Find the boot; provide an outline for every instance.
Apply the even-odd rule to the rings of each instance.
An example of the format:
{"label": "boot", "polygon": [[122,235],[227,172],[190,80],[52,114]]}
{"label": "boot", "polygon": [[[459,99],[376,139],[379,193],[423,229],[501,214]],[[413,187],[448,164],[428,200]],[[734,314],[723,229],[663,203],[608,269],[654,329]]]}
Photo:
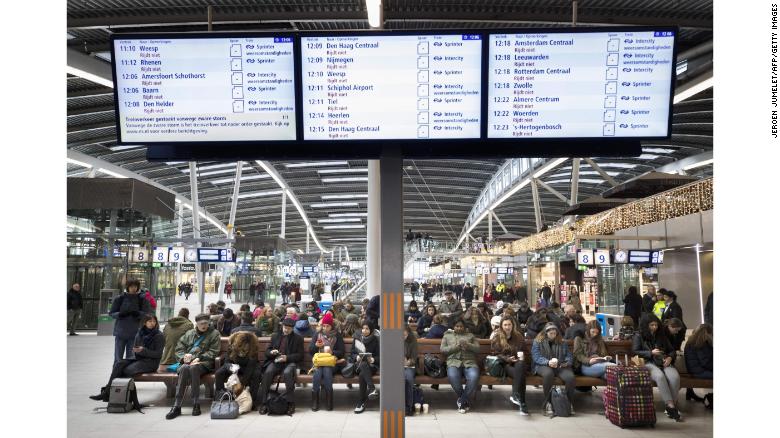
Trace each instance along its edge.
{"label": "boot", "polygon": [[319,392],[316,392],[312,391],[312,412],[313,410],[315,412],[319,410]]}
{"label": "boot", "polygon": [[100,389],[100,394],[91,396],[88,397],[93,400],[98,401],[108,402],[109,400],[109,387],[105,386]]}
{"label": "boot", "polygon": [[327,411],[333,411],[333,393],[332,388],[331,390],[327,390],[325,391],[326,403],[326,407]]}
{"label": "boot", "polygon": [[708,409],[713,409],[713,393],[710,393],[706,394],[704,398],[703,397],[705,407]]}
{"label": "boot", "polygon": [[685,398],[688,402],[688,400],[693,400],[697,402],[703,402],[704,400],[705,399],[699,396],[694,392],[693,388],[687,388],[686,390],[686,394]]}

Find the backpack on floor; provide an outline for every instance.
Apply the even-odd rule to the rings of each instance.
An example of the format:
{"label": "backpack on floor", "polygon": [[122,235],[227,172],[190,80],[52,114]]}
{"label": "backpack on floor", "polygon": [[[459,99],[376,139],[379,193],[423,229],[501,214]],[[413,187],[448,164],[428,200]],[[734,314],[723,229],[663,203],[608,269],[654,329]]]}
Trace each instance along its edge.
{"label": "backpack on floor", "polygon": [[285,415],[292,416],[295,411],[295,405],[293,402],[289,402],[278,390],[280,382],[278,382],[275,390],[270,392],[267,403],[268,411],[268,415]]}
{"label": "backpack on floor", "polygon": [[550,402],[552,406],[553,413],[553,417],[571,417],[571,405],[564,389],[559,386],[553,386],[550,393]]}
{"label": "backpack on floor", "polygon": [[142,413],[143,406],[138,402],[137,393],[133,378],[115,378],[109,388],[109,399],[107,409],[107,413],[125,413],[134,410]]}

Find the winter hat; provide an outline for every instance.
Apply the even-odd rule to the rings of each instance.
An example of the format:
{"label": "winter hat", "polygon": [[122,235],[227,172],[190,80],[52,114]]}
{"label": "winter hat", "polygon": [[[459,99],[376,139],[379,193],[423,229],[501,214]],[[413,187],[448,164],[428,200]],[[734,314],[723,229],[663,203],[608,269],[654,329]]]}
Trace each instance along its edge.
{"label": "winter hat", "polygon": [[560,332],[559,328],[553,323],[552,322],[548,322],[544,327],[543,331],[546,333],[550,330],[555,330],[559,332]]}
{"label": "winter hat", "polygon": [[284,326],[293,327],[295,326],[295,322],[293,319],[289,318],[285,318],[282,323]]}
{"label": "winter hat", "polygon": [[299,335],[302,336],[307,335],[310,329],[310,325],[308,320],[306,319],[296,321],[294,327],[294,332]]}
{"label": "winter hat", "polygon": [[356,323],[357,323],[359,319],[358,315],[354,314],[349,314],[348,316],[347,314],[346,320],[347,322]]}
{"label": "winter hat", "polygon": [[502,317],[498,316],[493,316],[490,321],[491,325],[494,326],[500,326]]}
{"label": "winter hat", "polygon": [[332,326],[333,326],[333,317],[330,313],[326,313],[322,318],[320,322],[320,325],[326,324]]}

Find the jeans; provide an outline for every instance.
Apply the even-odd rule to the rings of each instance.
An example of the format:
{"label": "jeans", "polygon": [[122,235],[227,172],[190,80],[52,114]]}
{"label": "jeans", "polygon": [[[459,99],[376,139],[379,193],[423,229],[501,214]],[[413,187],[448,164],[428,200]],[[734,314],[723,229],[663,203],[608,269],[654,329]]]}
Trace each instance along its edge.
{"label": "jeans", "polygon": [[333,376],[335,367],[317,367],[314,372],[313,376],[312,387],[312,392],[318,394],[322,388],[327,393],[331,393],[333,390]]}
{"label": "jeans", "polygon": [[406,408],[411,409],[414,403],[413,396],[413,390],[416,372],[415,368],[404,368],[405,390],[405,394]]}
{"label": "jeans", "polygon": [[80,317],[81,313],[81,309],[69,309],[67,314],[68,328],[70,333],[75,333],[75,330],[77,322]]}
{"label": "jeans", "polygon": [[542,377],[543,381],[543,391],[547,402],[549,397],[553,382],[556,375],[565,383],[566,390],[570,403],[573,403],[573,401],[575,390],[575,376],[571,368],[552,368],[548,366],[538,365],[536,367],[536,374]]}
{"label": "jeans", "polygon": [[117,336],[115,338],[115,342],[114,363],[116,363],[123,359],[123,354],[125,359],[134,359],[135,357],[134,352],[132,351],[134,344],[134,338],[123,339]]}
{"label": "jeans", "polygon": [[[451,366],[447,368],[447,375],[451,386],[458,397],[458,401],[468,403],[470,398],[473,398],[475,392],[479,381],[479,368],[475,366],[473,367],[457,367]],[[462,379],[465,374],[466,384],[465,393],[462,384]]]}
{"label": "jeans", "polygon": [[513,394],[518,394],[521,402],[525,402],[526,387],[525,368],[525,361],[519,361],[514,363],[514,365],[508,364],[504,364],[504,368],[506,375],[512,377],[512,388]]}
{"label": "jeans", "polygon": [[198,364],[194,365],[182,364],[178,370],[178,379],[174,406],[181,407],[183,398],[187,385],[191,385],[191,393],[193,405],[197,405],[199,402],[199,394],[202,375],[207,373],[208,371],[205,366]]}
{"label": "jeans", "polygon": [[678,371],[673,366],[667,367],[662,370],[652,363],[646,363],[645,366],[650,372],[652,380],[654,381],[665,403],[676,403],[676,399],[680,388],[680,377]]}
{"label": "jeans", "polygon": [[285,391],[284,396],[287,401],[293,401],[293,394],[295,383],[297,364],[293,363],[272,363],[267,366],[262,376],[262,382],[260,386],[260,391],[258,397],[258,402],[255,404],[264,405],[267,401],[267,395],[271,385],[277,375],[282,374],[285,385]]}
{"label": "jeans", "polygon": [[609,362],[602,362],[591,365],[582,364],[581,368],[581,372],[583,376],[602,378],[605,374],[607,367],[611,366],[615,366],[616,364]]}

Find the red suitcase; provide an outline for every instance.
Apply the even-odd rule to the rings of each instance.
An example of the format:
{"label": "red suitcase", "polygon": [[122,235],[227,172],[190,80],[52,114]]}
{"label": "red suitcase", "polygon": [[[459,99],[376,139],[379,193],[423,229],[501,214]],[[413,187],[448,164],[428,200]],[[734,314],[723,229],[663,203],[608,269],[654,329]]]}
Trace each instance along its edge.
{"label": "red suitcase", "polygon": [[619,365],[606,368],[606,376],[607,386],[603,394],[603,399],[606,416],[614,424],[622,428],[633,426],[649,426],[654,427],[656,419],[653,396],[653,383],[651,379],[649,370],[643,367],[630,367]]}

